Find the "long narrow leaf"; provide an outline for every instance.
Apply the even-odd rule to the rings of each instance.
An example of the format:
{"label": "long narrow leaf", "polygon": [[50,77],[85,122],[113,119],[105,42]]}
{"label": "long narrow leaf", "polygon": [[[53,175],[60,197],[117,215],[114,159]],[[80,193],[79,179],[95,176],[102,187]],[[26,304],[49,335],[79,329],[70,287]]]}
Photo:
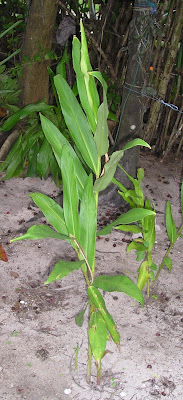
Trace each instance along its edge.
{"label": "long narrow leaf", "polygon": [[40,226],[35,225],[28,229],[27,233],[17,238],[11,240],[10,242],[13,242],[25,239],[35,240],[49,238],[60,239],[64,240],[68,240],[69,238],[68,236],[64,235],[61,234],[52,230],[49,226],[43,225],[38,225]]}
{"label": "long narrow leaf", "polygon": [[81,103],[84,110],[93,133],[95,132],[96,128],[96,120],[92,109],[90,106],[87,95],[84,76],[81,70],[80,62],[81,60],[81,56],[80,54],[81,50],[81,46],[80,42],[77,37],[74,37],[73,40],[72,54],[73,62],[73,66],[76,74],[77,82],[77,86]]}
{"label": "long narrow leaf", "polygon": [[59,97],[59,99],[66,124],[69,130],[71,137],[81,153],[84,159],[87,164],[92,170],[95,174],[97,171],[97,152],[96,145],[93,138],[92,133],[90,129],[86,118],[70,87],[67,83],[61,76],[62,75],[57,75],[54,79],[55,84]]}
{"label": "long narrow leaf", "polygon": [[151,148],[149,144],[143,140],[138,138],[135,139],[129,142],[123,147],[123,151],[124,151],[136,146],[142,146],[146,147]]}
{"label": "long narrow leaf", "polygon": [[171,209],[171,205],[169,201],[168,200],[166,207],[165,219],[167,232],[169,239],[172,245],[176,240],[177,238],[177,230],[172,214]]}
{"label": "long narrow leaf", "polygon": [[114,222],[103,228],[99,231],[97,232],[97,236],[102,235],[106,235],[110,233],[113,227],[122,224],[129,224],[140,221],[143,218],[149,215],[155,215],[155,212],[151,210],[148,210],[140,208],[134,208],[136,209],[132,209],[118,217]]}
{"label": "long narrow leaf", "polygon": [[107,276],[103,275],[98,277],[94,280],[93,285],[98,288],[108,292],[115,292],[113,291],[119,292],[123,292],[129,296],[135,299],[141,303],[143,307],[144,305],[144,301],[143,296],[141,292],[138,288],[133,281],[126,276],[123,275],[119,276]]}
{"label": "long narrow leaf", "polygon": [[71,156],[74,162],[75,169],[78,185],[78,189],[80,194],[81,194],[84,188],[86,180],[87,180],[87,175],[78,157],[72,147],[68,141],[62,134],[59,130],[52,122],[42,115],[40,113],[40,116],[42,128],[46,138],[51,145],[55,155],[57,161],[60,168],[61,157],[63,146],[67,146],[69,150]]}
{"label": "long narrow leaf", "polygon": [[91,347],[93,356],[96,361],[99,362],[102,358],[104,354],[106,348],[107,338],[107,329],[106,324],[99,312],[93,312],[90,317],[89,326],[89,333],[88,331],[90,345]]}
{"label": "long narrow leaf", "polygon": [[55,266],[53,270],[45,283],[45,285],[62,278],[68,275],[75,270],[79,270],[84,263],[82,262],[84,261],[79,261],[71,262],[63,260],[60,260]]}
{"label": "long narrow leaf", "polygon": [[90,62],[88,51],[87,43],[83,25],[81,20],[80,26],[81,30],[81,70],[84,76],[86,88],[87,93],[88,101],[96,119],[97,117],[97,113],[99,105],[99,97],[95,82],[94,77],[89,74],[89,72],[93,70],[92,69]]}
{"label": "long narrow leaf", "polygon": [[64,217],[64,215],[62,207],[49,197],[43,194],[39,193],[31,193],[30,196],[38,207],[39,207],[45,216],[48,222],[55,228],[57,232],[64,235],[68,235],[68,233],[65,222]]}
{"label": "long narrow leaf", "polygon": [[63,184],[63,204],[64,216],[66,225],[68,232],[74,236],[79,241],[79,219],[78,214],[79,198],[78,194],[76,177],[75,172],[74,163],[67,146],[63,146],[62,154],[61,159],[61,168]]}
{"label": "long narrow leaf", "polygon": [[37,158],[37,171],[41,179],[45,176],[48,170],[49,166],[50,159],[52,151],[51,147],[46,138],[45,138],[39,151]]}
{"label": "long narrow leaf", "polygon": [[92,175],[90,175],[84,189],[82,199],[81,197],[80,210],[79,220],[80,226],[80,244],[85,253],[90,266],[92,267],[94,265],[95,255],[96,231],[97,227],[97,212],[96,203],[93,191],[93,182]]}
{"label": "long narrow leaf", "polygon": [[26,117],[30,114],[34,112],[42,112],[50,110],[50,106],[52,109],[52,107],[43,102],[36,102],[38,103],[30,104],[19,110],[14,114],[8,118],[2,126],[1,129],[3,131],[8,131],[14,127],[19,121]]}
{"label": "long narrow leaf", "polygon": [[109,161],[105,164],[104,171],[104,175],[96,180],[94,186],[94,191],[98,193],[106,188],[111,181],[114,175],[119,161],[122,157],[124,153],[122,149],[121,151],[117,151],[112,154]]}

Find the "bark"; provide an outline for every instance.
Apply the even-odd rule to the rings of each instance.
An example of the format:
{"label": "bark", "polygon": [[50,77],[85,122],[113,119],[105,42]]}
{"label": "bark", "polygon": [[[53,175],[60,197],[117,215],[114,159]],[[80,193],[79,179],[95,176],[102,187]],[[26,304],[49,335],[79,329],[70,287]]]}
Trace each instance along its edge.
{"label": "bark", "polygon": [[[50,65],[50,61],[45,59],[45,54],[52,49],[52,39],[57,9],[57,0],[32,0],[29,13],[23,47],[23,52],[22,57],[26,62],[23,67],[22,76],[20,84],[22,89],[22,106],[36,102],[45,99],[48,103],[49,93],[49,76],[46,68]],[[34,60],[35,55],[40,55],[41,59],[40,62]]]}
{"label": "bark", "polygon": [[11,149],[15,142],[18,138],[20,134],[20,132],[16,131],[11,132],[11,133],[7,138],[3,144],[0,150],[0,162],[4,161],[6,158],[6,157]]}
{"label": "bark", "polygon": [[[159,98],[165,99],[169,82],[170,80],[173,67],[176,60],[178,49],[178,45],[180,41],[182,32],[183,24],[183,1],[181,0],[179,2],[179,6],[177,6],[176,11],[174,28],[169,49],[169,54],[166,60],[165,66],[161,78],[159,86],[158,95]],[[150,143],[157,129],[161,114],[162,104],[158,101],[153,103],[151,107],[150,117],[147,126],[144,136],[145,140],[149,141]]]}

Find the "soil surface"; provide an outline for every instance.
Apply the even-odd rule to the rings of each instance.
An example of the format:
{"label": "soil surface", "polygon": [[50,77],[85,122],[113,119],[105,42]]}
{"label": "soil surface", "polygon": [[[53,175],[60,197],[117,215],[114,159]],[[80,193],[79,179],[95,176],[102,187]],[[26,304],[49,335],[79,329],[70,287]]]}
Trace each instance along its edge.
{"label": "soil surface", "polygon": [[[107,346],[108,351],[103,359],[101,384],[96,386],[96,368],[93,364],[91,385],[86,383],[87,347],[87,314],[82,329],[75,324],[75,317],[86,303],[87,299],[84,282],[80,271],[74,272],[60,281],[44,286],[43,285],[56,262],[61,259],[72,260],[75,256],[69,244],[59,240],[21,241],[10,244],[10,240],[24,233],[31,225],[44,223],[45,219],[27,195],[31,192],[40,191],[54,198],[59,193],[52,180],[42,181],[37,178],[27,178],[23,180],[19,178],[0,182],[0,242],[7,254],[8,262],[0,261],[1,272],[0,289],[0,399],[5,400],[98,400],[119,399],[132,400],[183,400],[183,261],[182,240],[178,239],[171,253],[173,264],[171,274],[165,266],[148,300],[144,292],[145,308],[123,293],[104,293],[107,308],[112,314],[121,336],[121,353],[110,340]],[[169,245],[165,229],[164,214],[166,201],[170,200],[176,225],[180,228],[181,222],[180,191],[182,165],[180,159],[176,162],[171,156],[162,164],[158,158],[147,152],[141,155],[140,164],[146,171],[143,186],[145,193],[156,206],[156,244],[153,252],[154,262],[160,263]],[[115,230],[109,235],[97,240],[96,263],[96,274],[126,274],[136,283],[138,265],[134,251],[126,255],[126,248],[132,236]],[[103,203],[99,211],[99,224],[106,223],[115,217],[117,212],[112,205]],[[77,372],[75,371],[76,355],[78,350]]]}

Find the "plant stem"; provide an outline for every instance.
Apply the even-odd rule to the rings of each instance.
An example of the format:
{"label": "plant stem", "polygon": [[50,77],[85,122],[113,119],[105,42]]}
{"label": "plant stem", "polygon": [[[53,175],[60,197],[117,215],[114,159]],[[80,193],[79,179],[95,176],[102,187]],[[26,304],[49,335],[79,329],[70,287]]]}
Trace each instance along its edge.
{"label": "plant stem", "polygon": [[90,383],[91,381],[91,370],[92,356],[92,352],[90,344],[88,346],[88,361],[87,376],[87,382]]}
{"label": "plant stem", "polygon": [[154,281],[152,287],[154,287],[155,283],[157,280],[163,267],[165,263],[164,261],[167,256],[168,256],[174,245],[177,239],[180,235],[183,229],[183,223],[178,231],[176,240],[170,245],[160,265],[159,264],[159,268]]}
{"label": "plant stem", "polygon": [[101,372],[101,359],[97,364],[97,384],[99,385],[100,384]]}

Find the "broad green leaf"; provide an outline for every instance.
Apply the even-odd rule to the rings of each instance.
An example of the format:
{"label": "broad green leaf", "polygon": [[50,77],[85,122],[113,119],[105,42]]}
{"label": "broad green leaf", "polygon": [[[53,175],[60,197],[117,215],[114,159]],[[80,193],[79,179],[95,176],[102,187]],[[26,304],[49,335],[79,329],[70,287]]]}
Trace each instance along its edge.
{"label": "broad green leaf", "polygon": [[19,110],[14,114],[8,118],[2,126],[1,129],[3,131],[8,131],[14,127],[19,121],[23,119],[29,115],[34,112],[45,112],[51,109],[52,107],[43,102],[36,102],[38,103],[30,104]]}
{"label": "broad green leaf", "polygon": [[59,167],[61,166],[61,157],[63,146],[67,146],[69,150],[71,157],[73,158],[75,169],[78,185],[78,190],[80,194],[81,194],[84,188],[87,177],[87,175],[78,157],[72,147],[68,141],[62,134],[54,124],[45,117],[42,115],[40,115],[41,123],[43,131],[46,137],[46,138],[51,145],[58,163]]}
{"label": "broad green leaf", "polygon": [[61,159],[61,168],[63,184],[63,204],[64,216],[66,225],[68,232],[74,236],[79,241],[79,221],[78,212],[79,198],[78,194],[76,176],[75,172],[74,163],[67,146],[63,146],[62,154]]}
{"label": "broad green leaf", "polygon": [[135,208],[133,209],[132,209],[118,217],[114,222],[110,224],[106,227],[102,228],[98,233],[97,231],[97,236],[102,235],[106,235],[110,233],[113,227],[118,225],[121,224],[129,224],[140,221],[143,218],[149,215],[155,215],[154,211],[140,208]]}
{"label": "broad green leaf", "polygon": [[116,229],[126,232],[130,232],[135,233],[135,234],[140,233],[142,232],[142,228],[138,227],[140,226],[134,225],[120,225],[113,228]]}
{"label": "broad green leaf", "polygon": [[87,93],[88,101],[92,110],[94,114],[95,120],[97,117],[97,113],[99,105],[99,97],[95,82],[94,77],[89,74],[92,70],[89,57],[87,43],[83,25],[81,20],[80,26],[81,32],[81,61],[80,66],[81,64],[81,70],[84,76],[86,89]]}
{"label": "broad green leaf", "polygon": [[166,207],[165,219],[167,232],[169,239],[172,245],[176,240],[178,236],[176,226],[173,217],[172,218],[171,205],[169,201],[168,200]]}
{"label": "broad green leaf", "polygon": [[146,248],[143,243],[140,243],[136,241],[133,241],[128,245],[127,250],[127,254],[132,250],[141,251],[145,251],[147,250],[147,246]]}
{"label": "broad green leaf", "polygon": [[181,205],[182,215],[182,219],[183,217],[183,182],[182,180],[181,191]]}
{"label": "broad green leaf", "polygon": [[25,239],[35,240],[47,238],[61,239],[64,240],[69,239],[69,237],[61,234],[52,230],[49,226],[45,225],[35,225],[28,229],[27,233],[17,238],[11,240],[10,242],[12,242]]}
{"label": "broad green leaf", "polygon": [[148,143],[143,140],[139,138],[137,138],[129,142],[123,147],[123,151],[126,150],[127,150],[133,147],[138,146],[142,146],[146,147],[151,148],[151,147]]}
{"label": "broad green leaf", "polygon": [[83,196],[81,197],[80,208],[79,220],[80,238],[79,242],[86,255],[88,262],[91,268],[94,264],[95,260],[95,248],[96,240],[97,218],[97,210],[95,198],[93,191],[93,179],[92,174],[88,178],[85,187],[83,191]]}
{"label": "broad green leaf", "polygon": [[108,151],[109,146],[108,133],[108,126],[107,121],[108,113],[108,109],[107,105],[103,102],[100,106],[97,113],[97,125],[94,138],[96,145],[98,153],[98,156],[101,157],[107,153]]}
{"label": "broad green leaf", "polygon": [[[7,180],[11,178],[15,176],[14,175],[18,167],[22,161],[22,154],[23,152],[22,145],[21,142],[19,148],[16,147],[16,151],[15,153],[13,148],[13,150],[14,156],[13,154],[12,160],[9,164],[6,170],[5,177],[2,179]],[[6,158],[4,165],[6,167],[7,160]]]}
{"label": "broad green leaf", "polygon": [[150,266],[150,269],[154,271],[157,271],[157,265],[154,263],[153,262]]}
{"label": "broad green leaf", "polygon": [[59,99],[66,124],[69,130],[72,139],[78,148],[87,164],[92,170],[95,174],[97,170],[97,151],[93,136],[88,124],[88,122],[80,106],[67,82],[63,79],[61,75],[57,75],[54,79],[55,85],[58,93]]}
{"label": "broad green leaf", "polygon": [[147,261],[143,261],[139,269],[139,274],[137,284],[137,288],[138,286],[139,290],[143,290],[143,289],[147,283],[147,282],[149,278],[148,266],[148,262]]}
{"label": "broad green leaf", "polygon": [[87,95],[84,76],[81,70],[80,61],[81,63],[81,44],[77,37],[74,36],[73,41],[72,51],[73,65],[76,75],[77,82],[77,86],[81,103],[83,108],[85,112],[92,131],[94,133],[96,129],[96,120],[92,109],[90,106]]}
{"label": "broad green leaf", "polygon": [[144,305],[144,300],[141,292],[138,288],[133,281],[126,276],[122,275],[114,276],[107,276],[103,275],[98,277],[94,279],[93,285],[98,288],[108,292],[112,292],[116,291],[117,292],[122,292],[135,299],[141,303],[143,307]]}
{"label": "broad green leaf", "polygon": [[108,311],[105,305],[105,302],[101,294],[97,288],[92,285],[88,287],[88,295],[92,303],[98,310],[105,322],[108,330],[114,342],[118,345],[120,341],[120,336],[117,330],[116,326],[112,317]]}
{"label": "broad green leaf", "polygon": [[46,138],[45,138],[39,151],[37,158],[37,171],[39,175],[40,178],[43,178],[46,174],[48,170],[49,166],[50,159],[52,151],[51,147]]}
{"label": "broad green leaf", "polygon": [[111,156],[109,161],[105,164],[104,169],[104,175],[96,180],[94,186],[94,191],[98,193],[106,188],[109,184],[111,182],[116,170],[118,162],[122,157],[124,153],[123,151],[115,151]]}
{"label": "broad green leaf", "polygon": [[167,256],[167,257],[164,258],[164,262],[169,271],[170,272],[171,272],[172,266],[172,262],[171,258]]}
{"label": "broad green leaf", "polygon": [[84,263],[83,261],[71,261],[60,260],[55,266],[52,271],[47,280],[45,283],[45,285],[52,282],[63,278],[68,275],[75,270],[79,270]]}
{"label": "broad green leaf", "polygon": [[48,222],[54,227],[56,231],[64,235],[68,235],[68,233],[65,222],[64,217],[63,208],[52,199],[46,195],[44,194],[38,193],[34,193],[30,194],[30,196],[38,207],[39,207],[45,216]]}
{"label": "broad green leaf", "polygon": [[89,337],[89,341],[94,359],[98,362],[101,360],[104,354],[106,348],[107,338],[107,329],[106,324],[104,320],[99,312],[94,312],[90,315],[89,328],[89,333],[88,331]]}

